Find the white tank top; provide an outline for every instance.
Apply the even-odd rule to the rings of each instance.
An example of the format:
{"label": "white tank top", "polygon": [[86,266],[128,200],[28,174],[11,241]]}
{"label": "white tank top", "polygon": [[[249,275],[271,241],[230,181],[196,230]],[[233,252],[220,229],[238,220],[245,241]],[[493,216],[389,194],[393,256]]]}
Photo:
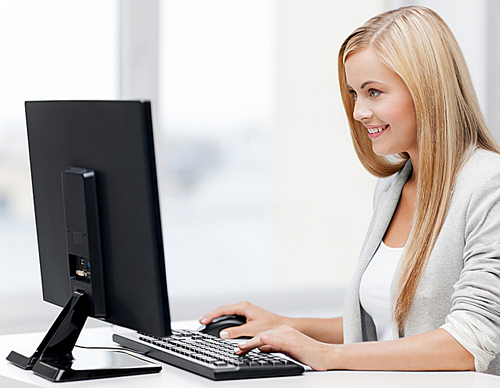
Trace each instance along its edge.
{"label": "white tank top", "polygon": [[391,312],[390,289],[397,265],[402,255],[404,248],[395,248],[387,247],[382,241],[363,275],[360,285],[360,301],[363,308],[373,319],[376,327],[377,337],[379,341],[394,339],[392,331],[391,320]]}

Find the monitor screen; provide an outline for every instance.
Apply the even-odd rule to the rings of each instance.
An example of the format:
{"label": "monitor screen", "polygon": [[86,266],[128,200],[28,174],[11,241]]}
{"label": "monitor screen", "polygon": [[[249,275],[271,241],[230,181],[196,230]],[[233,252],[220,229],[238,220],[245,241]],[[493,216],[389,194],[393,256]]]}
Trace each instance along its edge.
{"label": "monitor screen", "polygon": [[[146,101],[29,101],[25,103],[39,255],[44,300],[64,307],[74,290],[70,281],[75,272],[101,280],[103,289],[95,291],[105,295],[95,295],[95,299],[104,298],[105,312],[100,306],[94,312],[94,297],[91,298],[91,316],[101,318],[108,322],[154,335],[165,336],[170,334],[170,323],[156,171],[150,103]],[[70,243],[81,243],[86,236],[83,230],[67,230],[70,214],[65,215],[65,205],[63,191],[63,172],[74,171],[70,169],[93,171],[95,178],[95,189],[102,260],[102,265],[91,268],[85,274],[87,263],[80,257],[71,255]],[[69,192],[68,197],[71,201],[76,196]]]}

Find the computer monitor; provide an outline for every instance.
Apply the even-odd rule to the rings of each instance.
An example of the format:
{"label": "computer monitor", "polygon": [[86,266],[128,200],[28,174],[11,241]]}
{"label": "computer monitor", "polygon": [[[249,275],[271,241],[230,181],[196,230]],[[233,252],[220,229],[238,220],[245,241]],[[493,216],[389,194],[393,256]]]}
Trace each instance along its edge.
{"label": "computer monitor", "polygon": [[146,101],[29,101],[25,103],[32,183],[43,294],[44,300],[64,308],[33,356],[27,358],[13,351],[8,358],[12,363],[55,381],[74,380],[132,374],[158,372],[162,367],[140,361],[130,367],[107,367],[89,370],[73,370],[73,348],[87,318],[91,317],[156,336],[166,336],[171,334],[164,255],[161,226],[150,103]]}

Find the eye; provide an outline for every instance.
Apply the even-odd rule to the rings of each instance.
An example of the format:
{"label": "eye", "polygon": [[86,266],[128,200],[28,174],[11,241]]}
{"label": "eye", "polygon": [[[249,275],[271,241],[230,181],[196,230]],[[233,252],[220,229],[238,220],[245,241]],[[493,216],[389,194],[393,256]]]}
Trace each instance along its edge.
{"label": "eye", "polygon": [[376,97],[380,95],[381,93],[382,92],[376,89],[369,89],[368,91],[368,95],[371,97]]}
{"label": "eye", "polygon": [[349,89],[349,93],[354,100],[357,98],[357,94],[353,89]]}

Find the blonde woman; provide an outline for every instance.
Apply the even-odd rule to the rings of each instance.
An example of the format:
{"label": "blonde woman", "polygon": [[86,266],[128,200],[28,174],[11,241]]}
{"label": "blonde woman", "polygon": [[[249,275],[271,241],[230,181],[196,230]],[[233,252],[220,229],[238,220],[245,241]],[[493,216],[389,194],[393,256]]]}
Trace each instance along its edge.
{"label": "blonde woman", "polygon": [[341,91],[356,151],[363,165],[380,179],[374,193],[374,213],[361,254],[358,266],[346,295],[343,318],[322,319],[286,318],[261,309],[247,302],[218,308],[200,320],[206,324],[219,315],[237,314],[246,316],[247,324],[227,330],[220,335],[230,338],[251,334],[254,338],[241,345],[237,353],[244,353],[253,348],[284,352],[315,369],[398,370],[471,370],[500,374],[500,298],[500,150],[485,125],[465,62],[453,35],[439,16],[425,7],[406,7],[376,16],[351,34],[342,45],[339,55],[339,75]]}

